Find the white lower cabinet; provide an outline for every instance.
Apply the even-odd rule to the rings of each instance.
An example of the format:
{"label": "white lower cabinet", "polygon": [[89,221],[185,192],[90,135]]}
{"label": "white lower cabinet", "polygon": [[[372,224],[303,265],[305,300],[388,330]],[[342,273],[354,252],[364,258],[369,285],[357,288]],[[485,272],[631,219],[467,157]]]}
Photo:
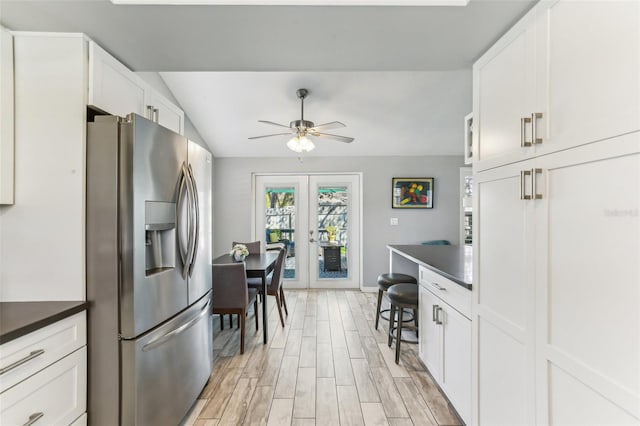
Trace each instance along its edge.
{"label": "white lower cabinet", "polygon": [[3,370],[0,385],[0,425],[9,426],[31,424],[58,425],[86,424],[86,416],[83,424],[82,417],[86,411],[87,385],[86,312],[81,312],[6,343],[0,346],[0,366]]}
{"label": "white lower cabinet", "polygon": [[59,361],[1,394],[0,395],[0,423],[4,425],[23,425],[29,422],[51,425],[69,425],[85,412],[86,408],[86,346]]}
{"label": "white lower cabinet", "polygon": [[[463,300],[465,295],[470,304],[471,293],[441,276],[438,293],[434,293],[430,288],[433,284],[431,279],[424,277],[436,273],[429,271],[427,275],[424,268],[420,266],[419,303],[419,357],[447,396],[449,400],[465,423],[471,424],[471,320],[447,303],[452,291],[457,292],[456,286],[464,292],[453,296],[452,301],[461,302],[463,306],[469,304]],[[443,287],[442,282],[447,283],[450,287]]]}

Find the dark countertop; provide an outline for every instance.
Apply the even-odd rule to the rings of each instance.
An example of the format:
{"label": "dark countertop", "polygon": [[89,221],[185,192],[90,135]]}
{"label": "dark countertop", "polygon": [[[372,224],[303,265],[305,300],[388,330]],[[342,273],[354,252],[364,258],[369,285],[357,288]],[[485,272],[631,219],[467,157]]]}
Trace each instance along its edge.
{"label": "dark countertop", "polygon": [[20,337],[77,313],[87,309],[90,304],[85,301],[41,301],[37,302],[0,302],[0,345]]}
{"label": "dark countertop", "polygon": [[419,264],[441,275],[470,290],[472,289],[472,250],[471,246],[456,246],[452,245],[448,246],[442,245],[438,246],[422,245],[388,245],[387,247],[394,252]]}

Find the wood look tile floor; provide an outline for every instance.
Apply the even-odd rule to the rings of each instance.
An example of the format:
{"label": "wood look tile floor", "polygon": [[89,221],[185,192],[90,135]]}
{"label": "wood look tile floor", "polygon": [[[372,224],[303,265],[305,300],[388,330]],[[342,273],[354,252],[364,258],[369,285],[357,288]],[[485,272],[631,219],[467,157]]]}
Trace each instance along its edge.
{"label": "wood look tile floor", "polygon": [[220,330],[219,315],[213,315],[214,342],[214,365],[210,380],[181,426],[258,425],[378,425],[455,426],[461,423],[419,360],[417,354],[417,345],[403,344],[400,365],[394,363],[394,347],[387,347],[386,333],[389,322],[381,320],[378,331],[374,329],[375,310],[377,293],[344,290],[293,290],[285,292],[289,312],[284,329],[280,324],[274,298],[269,297],[269,344],[262,344],[262,329],[256,332],[253,317],[246,320],[245,354],[239,354],[240,333],[238,328],[229,329],[227,316],[224,332]]}

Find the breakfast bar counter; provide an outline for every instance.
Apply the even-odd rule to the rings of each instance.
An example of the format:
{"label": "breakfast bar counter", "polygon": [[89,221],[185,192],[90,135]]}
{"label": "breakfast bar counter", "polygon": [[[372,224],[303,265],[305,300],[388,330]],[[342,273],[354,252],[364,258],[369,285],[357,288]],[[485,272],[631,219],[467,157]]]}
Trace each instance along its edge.
{"label": "breakfast bar counter", "polygon": [[[472,288],[472,246],[438,245],[393,245],[387,246],[390,252],[390,271],[399,272],[406,272],[415,276],[417,266],[422,266],[449,279],[459,285],[469,290]],[[410,262],[403,261],[405,259]]]}

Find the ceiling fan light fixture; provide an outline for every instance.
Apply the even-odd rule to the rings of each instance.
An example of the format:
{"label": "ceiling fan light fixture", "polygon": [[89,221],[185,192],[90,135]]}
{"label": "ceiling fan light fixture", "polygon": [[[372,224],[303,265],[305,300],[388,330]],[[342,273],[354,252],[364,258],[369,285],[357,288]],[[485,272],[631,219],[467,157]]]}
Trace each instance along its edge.
{"label": "ceiling fan light fixture", "polygon": [[309,139],[306,136],[302,135],[300,136],[296,136],[291,139],[287,142],[287,147],[291,150],[298,153],[306,152],[310,152],[315,148],[315,144]]}

